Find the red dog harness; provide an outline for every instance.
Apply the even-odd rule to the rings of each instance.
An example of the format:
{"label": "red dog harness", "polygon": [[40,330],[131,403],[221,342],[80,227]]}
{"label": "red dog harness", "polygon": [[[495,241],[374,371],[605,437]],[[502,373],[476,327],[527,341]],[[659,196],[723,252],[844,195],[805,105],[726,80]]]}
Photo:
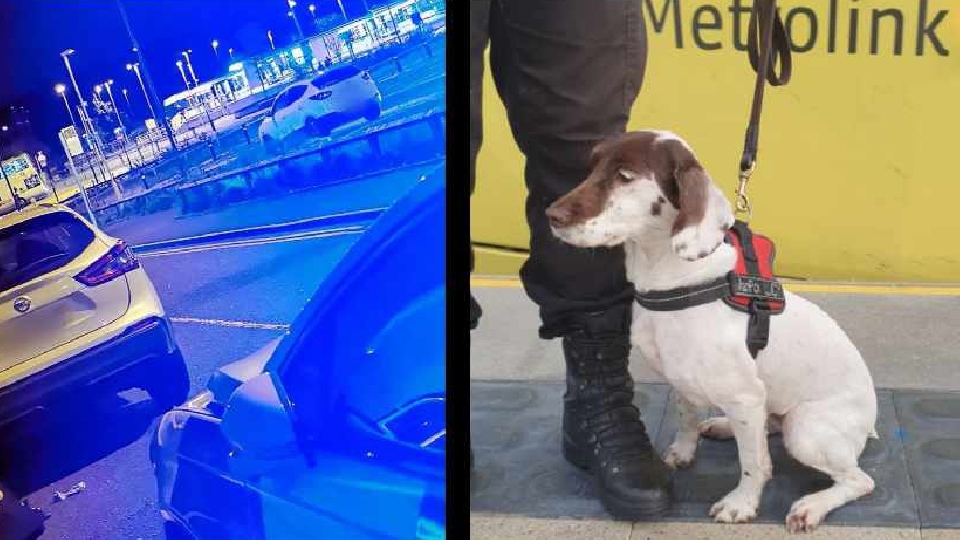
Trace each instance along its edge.
{"label": "red dog harness", "polygon": [[782,286],[774,276],[773,265],[776,253],[775,245],[768,237],[754,234],[744,222],[738,220],[725,236],[725,242],[733,246],[737,253],[737,261],[733,270],[726,275],[706,284],[659,291],[635,292],[635,299],[642,307],[654,311],[675,311],[720,300],[732,308],[750,315],[747,329],[746,344],[753,359],[767,345],[769,338],[769,316],[782,313],[785,307],[785,299]]}

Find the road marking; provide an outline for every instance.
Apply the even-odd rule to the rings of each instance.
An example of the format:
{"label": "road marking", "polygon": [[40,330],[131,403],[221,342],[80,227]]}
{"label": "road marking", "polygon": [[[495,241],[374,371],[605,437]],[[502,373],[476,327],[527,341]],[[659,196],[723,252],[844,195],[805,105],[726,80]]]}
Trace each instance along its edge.
{"label": "road marking", "polygon": [[303,232],[263,238],[235,240],[183,247],[138,254],[138,258],[146,258],[194,253],[212,250],[236,248],[315,239],[363,233],[366,227],[356,226],[342,228]]}
{"label": "road marking", "polygon": [[[880,284],[850,283],[818,283],[783,281],[784,287],[793,292],[870,295],[907,296],[926,296],[955,297],[960,296],[960,286]],[[503,288],[514,289],[523,287],[519,279],[510,277],[471,276],[471,285],[480,288]]]}
{"label": "road marking", "polygon": [[238,328],[281,331],[286,332],[290,330],[290,324],[284,324],[260,323],[244,321],[235,321],[219,319],[212,319],[185,317],[170,317],[171,322],[183,324],[195,324],[215,326]]}

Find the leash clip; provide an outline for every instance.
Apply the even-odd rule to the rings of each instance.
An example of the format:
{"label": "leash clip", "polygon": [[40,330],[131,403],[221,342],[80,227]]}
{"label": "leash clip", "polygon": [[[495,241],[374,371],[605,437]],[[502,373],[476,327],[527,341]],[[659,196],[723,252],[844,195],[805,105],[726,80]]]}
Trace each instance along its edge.
{"label": "leash clip", "polygon": [[746,169],[741,169],[739,176],[739,181],[737,190],[736,209],[736,214],[747,214],[746,223],[752,218],[752,208],[746,192],[747,185],[750,178],[756,167],[756,161],[752,160]]}

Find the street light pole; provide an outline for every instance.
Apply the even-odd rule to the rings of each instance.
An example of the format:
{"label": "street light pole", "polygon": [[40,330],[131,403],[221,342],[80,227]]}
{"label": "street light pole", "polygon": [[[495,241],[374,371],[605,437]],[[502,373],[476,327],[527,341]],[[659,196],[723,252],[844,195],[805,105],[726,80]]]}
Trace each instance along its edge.
{"label": "street light pole", "polygon": [[183,67],[183,62],[180,60],[176,60],[175,64],[179,70],[187,90],[191,89],[190,88],[190,84]]}
{"label": "street light pole", "polygon": [[130,112],[132,116],[132,106],[129,98],[129,94],[128,89],[124,87],[121,91],[127,104],[129,112]]}
{"label": "street light pole", "polygon": [[[81,177],[75,165],[69,149],[64,145],[65,152],[69,169],[71,174],[74,178],[83,200],[92,223],[97,226],[97,222],[91,206]],[[72,109],[67,98],[65,85],[61,84],[57,84],[54,89],[62,97],[70,119],[71,125],[79,137],[79,134],[73,114]]]}
{"label": "street light pole", "polygon": [[69,116],[70,118],[71,124],[78,133],[79,134],[73,113],[67,98],[65,94],[66,88],[64,84],[59,84],[55,86],[55,91],[62,97]]}
{"label": "street light pole", "polygon": [[295,25],[300,41],[304,41],[305,37],[295,12],[292,8],[288,13],[288,15],[293,21]]}
{"label": "street light pole", "polygon": [[297,4],[296,0],[288,0],[288,8],[289,6],[288,16],[292,18],[296,27],[300,41],[302,41],[305,39],[304,34],[300,25],[299,20],[296,14],[296,8],[295,10]]}
{"label": "street light pole", "polygon": [[[161,102],[157,97],[155,88],[151,78],[141,50],[139,44],[134,35],[122,0],[116,0],[117,5],[124,23],[134,51],[137,55],[137,64],[143,68],[143,79],[141,85],[145,79],[146,85],[143,89],[149,89],[148,98],[148,102],[154,103],[156,108],[162,110]],[[165,117],[164,117],[161,124],[173,151],[176,152],[178,149],[173,133]],[[150,109],[153,112],[155,120],[161,120],[156,115],[153,104]],[[140,71],[136,73],[140,78]]]}
{"label": "street light pole", "polygon": [[127,70],[135,73],[152,117],[157,125],[157,127],[161,127],[155,111],[140,71],[140,63],[127,63]]}
{"label": "street light pole", "polygon": [[275,50],[275,46],[273,38],[272,32],[273,31],[269,30],[267,32],[267,36],[270,44],[271,50]]}
{"label": "street light pole", "polygon": [[76,52],[72,49],[68,49],[60,53],[63,58],[67,71],[78,97],[80,104],[78,111],[84,132],[91,139],[94,152],[101,165],[104,169],[104,176],[110,178],[115,193],[119,198],[120,194],[119,185],[116,183],[102,150],[100,139],[86,109],[86,103],[80,90],[69,59],[70,56]]}
{"label": "street light pole", "polygon": [[234,49],[232,48],[228,48],[228,50],[229,58],[231,62],[233,61],[233,57]]}
{"label": "street light pole", "polygon": [[119,127],[120,127],[122,139],[121,143],[123,155],[126,159],[128,166],[132,168],[132,162],[127,152],[127,141],[126,130],[121,117],[119,109],[116,104],[112,91],[112,86],[114,82],[112,79],[108,79],[104,84],[111,104],[116,115]]}
{"label": "street light pole", "polygon": [[198,79],[196,75],[190,59],[189,53],[191,53],[193,49],[189,49],[181,52],[186,60],[186,64],[194,84],[196,87],[199,83]]}
{"label": "street light pole", "polygon": [[219,42],[216,38],[211,43],[211,45],[215,54],[215,57],[218,62],[219,60],[219,56],[218,52]]}

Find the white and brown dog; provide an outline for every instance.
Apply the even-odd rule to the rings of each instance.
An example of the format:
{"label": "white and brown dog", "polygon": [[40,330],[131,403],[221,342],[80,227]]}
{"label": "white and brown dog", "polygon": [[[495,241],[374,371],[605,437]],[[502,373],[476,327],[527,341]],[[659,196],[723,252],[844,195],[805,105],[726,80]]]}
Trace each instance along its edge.
{"label": "white and brown dog", "polygon": [[[738,486],[713,506],[709,514],[721,522],[745,522],[755,518],[763,487],[772,474],[766,434],[781,429],[787,450],[799,461],[832,477],[834,486],[795,501],[785,523],[792,532],[813,530],[831,510],[872,492],[875,483],[857,464],[869,436],[876,438],[877,403],[872,378],[859,352],[836,322],[811,302],[787,292],[785,312],[772,318],[769,342],[754,361],[745,343],[748,315],[730,308],[720,300],[677,311],[650,311],[635,305],[631,339],[646,361],[673,386],[679,399],[680,429],[663,459],[673,467],[686,467],[694,461],[699,435],[736,439],[742,473]],[[735,220],[729,202],[702,167],[686,142],[670,132],[642,131],[620,135],[599,144],[592,153],[589,178],[546,210],[555,235],[571,245],[586,247],[625,245],[627,277],[639,292],[661,291],[711,282],[733,270],[737,252],[722,239]],[[725,416],[698,422],[699,407],[719,407]]]}

